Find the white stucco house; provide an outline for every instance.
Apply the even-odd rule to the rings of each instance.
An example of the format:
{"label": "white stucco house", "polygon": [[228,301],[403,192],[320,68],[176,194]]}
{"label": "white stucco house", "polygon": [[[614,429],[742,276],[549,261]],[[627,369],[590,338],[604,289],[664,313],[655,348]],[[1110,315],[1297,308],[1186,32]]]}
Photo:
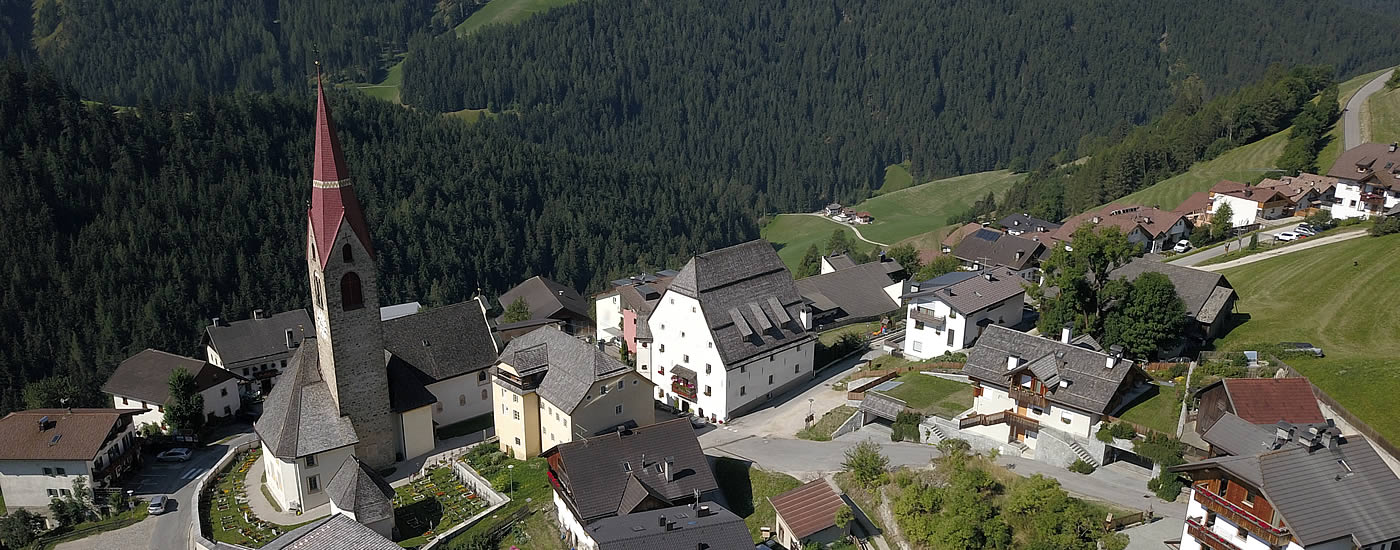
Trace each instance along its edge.
{"label": "white stucco house", "polygon": [[71,496],[75,479],[79,476],[87,478],[89,489],[105,487],[140,461],[140,451],[133,418],[140,411],[113,409],[35,409],[12,413],[0,419],[0,489],[4,496],[8,510],[23,509],[46,515],[52,499]]}
{"label": "white stucco house", "polygon": [[811,316],[789,273],[770,243],[761,239],[695,256],[677,275],[648,320],[654,347],[651,380],[657,387],[657,399],[683,411],[691,411],[712,421],[726,421],[758,406],[766,400],[814,376],[815,335],[810,331]]}
{"label": "white stucco house", "polygon": [[1210,189],[1209,196],[1211,203],[1209,211],[1213,216],[1224,206],[1229,205],[1232,227],[1237,229],[1253,227],[1265,220],[1279,219],[1289,212],[1295,203],[1280,190],[1270,187],[1249,186],[1243,183],[1226,180],[1221,180]]}
{"label": "white stucco house", "polygon": [[596,335],[597,340],[607,342],[612,341],[626,347],[633,358],[636,370],[645,376],[649,376],[652,363],[652,340],[648,319],[664,293],[678,272],[671,270],[661,270],[654,274],[644,273],[624,279],[612,280],[612,290],[595,297]]}
{"label": "white stucco house", "polygon": [[1400,205],[1400,152],[1395,144],[1366,143],[1343,152],[1326,175],[1337,179],[1338,183],[1335,192],[1335,202],[1330,212],[1335,219],[1363,218],[1391,213]]}
{"label": "white stucco house", "polygon": [[169,378],[178,369],[183,369],[194,376],[196,389],[203,398],[205,420],[232,416],[240,410],[241,402],[238,387],[244,378],[227,370],[219,368],[205,361],[151,349],[146,349],[123,361],[103,386],[102,391],[111,398],[113,407],[120,409],[143,409],[134,419],[138,427],[147,424],[153,424],[165,430],[164,408],[169,400]]}
{"label": "white stucco house", "polygon": [[1015,272],[1007,268],[994,268],[976,272],[955,272],[919,283],[903,296],[908,306],[903,352],[908,357],[921,360],[961,351],[971,346],[988,325],[1014,326],[1022,322],[1026,282]]}
{"label": "white stucco house", "polygon": [[313,327],[305,309],[297,309],[268,315],[263,309],[253,310],[251,318],[232,322],[216,317],[206,329],[204,341],[206,358],[212,364],[244,377],[241,390],[245,393],[266,395],[272,389],[295,348],[312,333]]}

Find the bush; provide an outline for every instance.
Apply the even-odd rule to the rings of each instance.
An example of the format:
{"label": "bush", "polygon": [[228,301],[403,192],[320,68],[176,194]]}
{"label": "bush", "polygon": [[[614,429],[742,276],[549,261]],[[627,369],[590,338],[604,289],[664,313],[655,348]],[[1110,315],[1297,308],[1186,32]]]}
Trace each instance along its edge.
{"label": "bush", "polygon": [[1212,360],[1197,367],[1195,375],[1196,380],[1202,380],[1212,376],[1222,378],[1238,378],[1248,376],[1248,370],[1246,366],[1229,361],[1218,361]]}
{"label": "bush", "polygon": [[1180,496],[1181,492],[1185,485],[1179,476],[1173,473],[1163,471],[1159,476],[1153,478],[1148,481],[1148,488],[1159,498],[1168,502],[1173,502]]}
{"label": "bush", "polygon": [[901,488],[907,488],[912,485],[918,480],[918,476],[914,471],[907,469],[900,469],[894,473],[893,480],[896,485]]}
{"label": "bush", "polygon": [[1110,428],[1110,433],[1114,438],[1121,439],[1134,439],[1138,434],[1132,426],[1123,422],[1119,422],[1113,424]]}
{"label": "bush", "polygon": [[1096,433],[1096,439],[1105,443],[1111,443],[1113,440],[1109,424],[1103,422]]}
{"label": "bush", "polygon": [[1392,216],[1380,218],[1369,230],[1370,235],[1377,236],[1392,234],[1400,232],[1400,217]]}
{"label": "bush", "polygon": [[1134,452],[1151,460],[1162,467],[1166,468],[1184,463],[1183,454],[1185,445],[1175,438],[1156,432],[1147,434],[1145,439],[1134,442]]}
{"label": "bush", "polygon": [[922,415],[915,413],[906,411],[899,414],[892,427],[891,440],[896,442],[908,440],[914,442],[921,442],[921,435],[919,429],[919,425],[923,419]]}
{"label": "bush", "polygon": [[866,488],[878,487],[888,481],[887,470],[890,462],[880,451],[879,446],[870,441],[864,441],[845,451],[845,460],[842,464],[844,470],[851,473],[857,483]]}
{"label": "bush", "polygon": [[967,359],[967,355],[965,353],[957,352],[947,352],[937,357],[931,358],[928,362],[945,362],[966,363]]}
{"label": "bush", "polygon": [[1081,459],[1078,459],[1068,467],[1068,470],[1075,473],[1084,474],[1091,474],[1096,470],[1095,466]]}

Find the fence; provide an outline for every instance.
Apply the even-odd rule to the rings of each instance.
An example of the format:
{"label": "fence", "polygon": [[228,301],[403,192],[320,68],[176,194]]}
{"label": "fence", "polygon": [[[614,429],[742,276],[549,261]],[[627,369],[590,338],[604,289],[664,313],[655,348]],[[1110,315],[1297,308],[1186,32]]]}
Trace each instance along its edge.
{"label": "fence", "polygon": [[1120,517],[1110,514],[1103,524],[1107,531],[1118,531],[1128,526],[1146,522],[1149,518],[1145,512],[1139,512],[1131,514],[1127,514]]}
{"label": "fence", "polygon": [[443,544],[497,511],[508,503],[510,499],[496,491],[489,481],[459,459],[461,452],[451,456],[451,467],[460,481],[474,492],[486,499],[490,505],[485,509],[446,531],[436,535],[420,548],[422,550],[432,550]]}
{"label": "fence", "polygon": [[212,475],[222,471],[238,455],[261,445],[260,439],[256,438],[250,441],[230,448],[216,464],[198,478],[192,499],[191,522],[190,530],[193,548],[200,550],[225,550],[231,548],[240,549],[244,547],[227,543],[217,543],[210,539],[204,531],[201,510],[208,482]]}
{"label": "fence", "polygon": [[[1400,459],[1400,448],[1398,448],[1378,432],[1353,414],[1339,402],[1314,384],[1309,381],[1314,395],[1318,400],[1330,408],[1345,421],[1391,456]],[[1271,361],[1285,370],[1288,377],[1307,378],[1291,366],[1275,357],[1271,356]]]}
{"label": "fence", "polygon": [[898,376],[899,372],[890,372],[879,376],[875,379],[856,388],[847,392],[847,400],[858,401],[864,399],[864,393],[877,386]]}

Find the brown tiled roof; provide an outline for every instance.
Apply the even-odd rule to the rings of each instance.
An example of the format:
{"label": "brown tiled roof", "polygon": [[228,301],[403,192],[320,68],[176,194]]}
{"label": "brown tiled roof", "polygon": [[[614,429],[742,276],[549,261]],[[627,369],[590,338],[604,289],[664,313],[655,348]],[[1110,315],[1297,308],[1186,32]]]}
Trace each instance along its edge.
{"label": "brown tiled roof", "polygon": [[1272,189],[1279,191],[1291,200],[1296,202],[1309,192],[1315,190],[1319,193],[1325,193],[1330,189],[1334,189],[1337,183],[1337,178],[1308,173],[1301,173],[1296,176],[1287,176],[1277,179],[1264,179],[1256,185],[1257,188]]}
{"label": "brown tiled roof", "polygon": [[1260,203],[1265,203],[1287,199],[1286,195],[1273,188],[1262,188],[1228,180],[1222,180],[1210,189],[1211,195],[1224,195]]}
{"label": "brown tiled roof", "polygon": [[1327,172],[1327,176],[1353,181],[1362,182],[1389,188],[1400,188],[1400,180],[1394,176],[1400,172],[1400,151],[1393,152],[1389,150],[1389,145],[1380,143],[1365,143],[1342,153]]}
{"label": "brown tiled roof", "polygon": [[[142,410],[98,409],[33,409],[9,414],[0,420],[0,460],[93,460],[111,434],[120,426],[119,422],[123,416],[138,414]],[[40,430],[40,420],[48,417],[47,429]]]}
{"label": "brown tiled roof", "polygon": [[1237,416],[1252,424],[1273,424],[1282,421],[1298,424],[1322,423],[1326,421],[1321,412],[1309,381],[1304,378],[1237,378],[1224,380],[1226,390]]}
{"label": "brown tiled roof", "polygon": [[1191,195],[1172,211],[1183,215],[1197,213],[1203,213],[1209,210],[1212,202],[1209,191],[1199,191]]}
{"label": "brown tiled roof", "polygon": [[1066,220],[1063,226],[1051,235],[1052,240],[1069,243],[1075,230],[1086,224],[1117,227],[1126,234],[1139,227],[1155,238],[1170,229],[1183,215],[1178,212],[1168,212],[1152,207],[1115,203],[1103,207],[1098,210],[1083,213]]}
{"label": "brown tiled roof", "polygon": [[768,499],[778,514],[788,526],[793,536],[799,539],[812,535],[835,525],[835,513],[844,503],[842,497],[834,491],[825,479],[818,479]]}

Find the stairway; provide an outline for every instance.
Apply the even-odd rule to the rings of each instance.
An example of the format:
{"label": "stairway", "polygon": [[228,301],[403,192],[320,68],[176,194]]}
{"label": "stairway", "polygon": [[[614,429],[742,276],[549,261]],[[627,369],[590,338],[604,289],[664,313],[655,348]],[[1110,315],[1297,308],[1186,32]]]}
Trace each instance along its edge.
{"label": "stairway", "polygon": [[1083,448],[1074,441],[1066,441],[1071,449],[1078,457],[1096,468],[1097,468],[1101,465]]}
{"label": "stairway", "polygon": [[1031,449],[1022,442],[1013,440],[1013,441],[1008,442],[1008,446],[1016,449],[1020,456],[1024,457]]}
{"label": "stairway", "polygon": [[928,438],[923,442],[931,444],[935,444],[947,438],[946,434],[942,431],[940,427],[935,424],[925,424],[929,427]]}

